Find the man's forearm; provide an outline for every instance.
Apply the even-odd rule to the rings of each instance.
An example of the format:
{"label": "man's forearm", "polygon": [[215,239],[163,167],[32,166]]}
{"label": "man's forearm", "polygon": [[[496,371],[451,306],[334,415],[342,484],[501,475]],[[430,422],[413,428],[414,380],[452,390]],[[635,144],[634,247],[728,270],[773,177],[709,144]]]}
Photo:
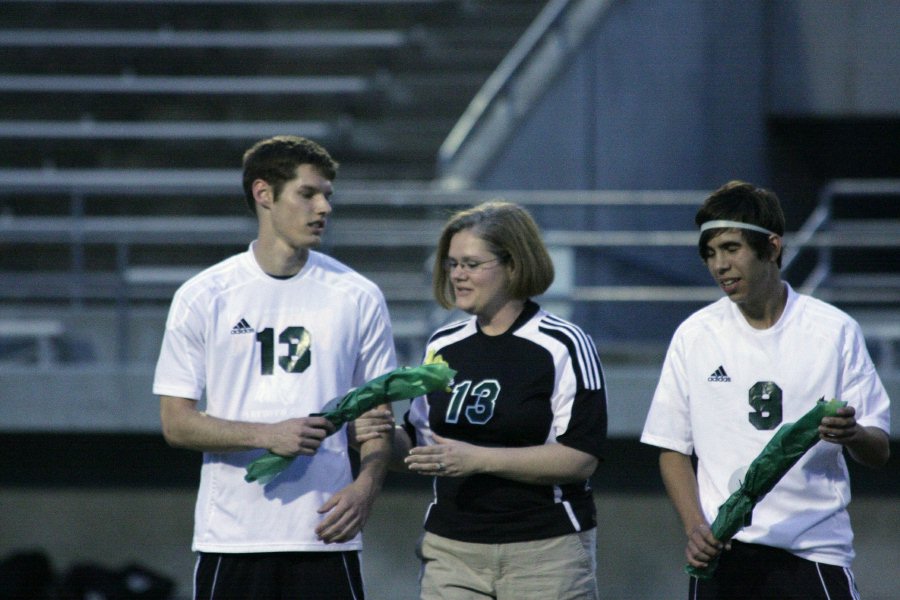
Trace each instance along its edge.
{"label": "man's forearm", "polygon": [[392,447],[391,449],[392,439],[385,439],[383,436],[362,442],[359,450],[360,456],[360,467],[357,481],[371,488],[372,493],[378,493],[382,487],[391,459]]}
{"label": "man's forearm", "polygon": [[854,440],[846,444],[848,451],[853,459],[861,464],[871,468],[883,467],[890,457],[890,447],[887,434],[882,430],[876,427],[860,427],[860,431]]}
{"label": "man's forearm", "polygon": [[659,460],[662,478],[668,495],[682,521],[685,531],[689,536],[692,529],[699,525],[707,524],[701,508],[695,473],[689,456],[674,451],[662,450]]}
{"label": "man's forearm", "polygon": [[262,447],[261,442],[264,424],[229,421],[210,416],[196,410],[196,401],[172,397],[162,397],[161,402],[161,418],[164,436],[167,442],[174,447],[184,448],[199,451],[218,452],[239,451]]}

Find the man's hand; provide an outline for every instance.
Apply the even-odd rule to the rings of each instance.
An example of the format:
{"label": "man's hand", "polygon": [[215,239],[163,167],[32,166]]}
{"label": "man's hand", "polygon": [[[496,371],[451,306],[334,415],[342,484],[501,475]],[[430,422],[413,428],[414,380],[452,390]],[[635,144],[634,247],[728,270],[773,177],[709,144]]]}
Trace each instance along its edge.
{"label": "man's hand", "polygon": [[265,447],[274,454],[287,457],[302,455],[310,456],[315,454],[324,439],[335,430],[334,425],[323,417],[303,417],[278,422],[270,425],[267,430],[267,442]]}
{"label": "man's hand", "polygon": [[688,533],[688,540],[685,551],[685,555],[688,562],[691,566],[700,568],[708,566],[709,562],[721,553],[723,549],[727,549],[727,546],[715,538],[712,533],[708,524],[704,523],[694,526]]}
{"label": "man's hand", "polygon": [[359,533],[367,520],[375,498],[375,491],[369,488],[357,480],[347,486],[333,495],[323,506],[318,509],[318,513],[326,515],[315,531],[318,538],[327,544],[346,542]]}
{"label": "man's hand", "polygon": [[377,407],[364,413],[355,420],[350,423],[348,432],[351,445],[356,448],[361,444],[369,440],[375,439],[380,437],[389,440],[394,431],[395,425],[393,413],[390,409]]}
{"label": "man's hand", "polygon": [[820,423],[818,429],[820,440],[845,446],[851,457],[858,462],[870,468],[883,467],[890,457],[890,447],[889,438],[886,432],[876,427],[867,427],[859,425],[855,418],[855,407],[846,406],[837,410],[837,415],[830,417],[824,417]]}
{"label": "man's hand", "polygon": [[820,439],[825,441],[844,445],[854,440],[860,432],[861,428],[857,423],[855,417],[855,408],[850,406],[846,406],[838,409],[835,416],[827,417],[823,418],[818,428]]}

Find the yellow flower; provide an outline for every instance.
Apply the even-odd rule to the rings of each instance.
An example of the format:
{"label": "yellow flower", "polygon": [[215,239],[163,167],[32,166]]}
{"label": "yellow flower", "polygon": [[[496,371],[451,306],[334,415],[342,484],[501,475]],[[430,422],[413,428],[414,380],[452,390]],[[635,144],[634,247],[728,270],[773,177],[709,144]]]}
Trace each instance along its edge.
{"label": "yellow flower", "polygon": [[[434,350],[429,350],[426,355],[423,365],[430,365],[434,364],[438,365],[442,365],[449,368],[448,362],[440,355],[436,354]],[[447,387],[445,389],[446,392],[452,392],[451,387],[453,384],[453,379],[451,378],[448,383]]]}
{"label": "yellow flower", "polygon": [[434,350],[429,350],[426,356],[423,364],[427,365],[430,364],[443,364],[449,366],[447,362],[443,359],[441,355],[436,354]]}

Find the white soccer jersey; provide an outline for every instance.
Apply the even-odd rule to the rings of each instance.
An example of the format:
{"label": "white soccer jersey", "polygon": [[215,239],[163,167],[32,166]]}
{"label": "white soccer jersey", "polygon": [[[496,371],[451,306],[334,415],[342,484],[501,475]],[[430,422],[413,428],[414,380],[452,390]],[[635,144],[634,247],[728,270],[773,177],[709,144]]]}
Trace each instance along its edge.
{"label": "white soccer jersey", "polygon": [[[702,510],[711,524],[721,504],[737,488],[749,463],[759,454],[781,424],[796,421],[821,398],[843,400],[855,408],[857,421],[863,426],[874,426],[890,433],[889,399],[868,354],[859,326],[841,310],[808,296],[797,294],[788,285],[788,298],[783,315],[773,327],[765,330],[752,329],[733,302],[726,297],[690,316],[674,333],[641,438],[644,443],[698,456],[698,481]],[[809,560],[848,567],[853,559],[852,532],[846,508],[850,500],[850,486],[842,446],[819,441],[753,510],[752,524],[735,535],[737,540],[782,548]]]}
{"label": "white soccer jersey", "polygon": [[[154,394],[206,400],[205,412],[213,416],[236,421],[273,422],[317,412],[328,401],[396,366],[392,332],[384,298],[377,286],[337,261],[312,251],[304,268],[290,279],[277,279],[265,274],[254,259],[252,249],[212,266],[187,282],[174,294],[153,385]],[[244,482],[245,468],[262,450],[233,453],[205,453],[195,514],[194,551],[243,552],[351,550],[361,549],[361,536],[345,543],[324,545],[313,532],[324,516],[316,513],[328,498],[352,481],[345,429],[327,438],[314,457],[297,457],[289,468],[268,485]]]}

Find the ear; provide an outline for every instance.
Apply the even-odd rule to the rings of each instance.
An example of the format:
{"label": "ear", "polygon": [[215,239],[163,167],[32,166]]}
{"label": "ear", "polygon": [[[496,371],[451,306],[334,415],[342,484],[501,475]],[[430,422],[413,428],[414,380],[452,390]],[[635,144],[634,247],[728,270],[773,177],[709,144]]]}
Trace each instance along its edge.
{"label": "ear", "polygon": [[772,262],[777,263],[777,258],[782,255],[783,249],[783,244],[782,237],[778,235],[774,234],[771,234],[768,241],[770,249],[770,258]]}
{"label": "ear", "polygon": [[257,208],[270,209],[274,201],[272,188],[265,180],[257,179],[252,182],[251,188]]}

